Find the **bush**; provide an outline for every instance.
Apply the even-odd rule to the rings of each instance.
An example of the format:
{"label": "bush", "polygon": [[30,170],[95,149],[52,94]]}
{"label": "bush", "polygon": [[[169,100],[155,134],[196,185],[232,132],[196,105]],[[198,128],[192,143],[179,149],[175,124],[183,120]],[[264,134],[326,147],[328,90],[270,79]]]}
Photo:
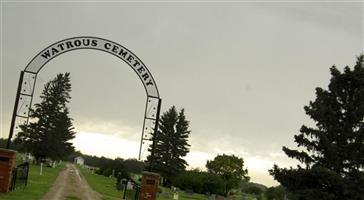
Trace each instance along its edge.
{"label": "bush", "polygon": [[[107,162],[103,163],[103,164],[100,168],[96,173],[102,175],[109,177],[109,176],[114,175],[114,177],[117,178],[117,177],[122,178],[130,178],[130,176],[127,170],[123,164],[123,160],[121,159],[116,159],[114,160],[107,160]],[[114,171],[114,174],[113,173]]]}
{"label": "bush", "polygon": [[285,191],[283,187],[282,186],[279,186],[275,187],[271,187],[266,190],[265,195],[267,200],[284,200],[285,195]]}
{"label": "bush", "polygon": [[102,175],[106,176],[107,177],[111,176],[112,175],[112,171],[114,171],[110,168],[107,168],[102,171]]}
{"label": "bush", "polygon": [[204,194],[208,193],[213,194],[224,194],[224,185],[223,181],[220,176],[210,173],[206,172],[194,171],[186,171],[179,175],[173,180],[173,184],[177,187],[183,190],[188,191],[188,190],[192,191],[196,193]]}
{"label": "bush", "polygon": [[252,185],[253,186],[250,186],[242,190],[242,192],[255,195],[261,195],[263,192],[264,191],[260,188],[256,186]]}

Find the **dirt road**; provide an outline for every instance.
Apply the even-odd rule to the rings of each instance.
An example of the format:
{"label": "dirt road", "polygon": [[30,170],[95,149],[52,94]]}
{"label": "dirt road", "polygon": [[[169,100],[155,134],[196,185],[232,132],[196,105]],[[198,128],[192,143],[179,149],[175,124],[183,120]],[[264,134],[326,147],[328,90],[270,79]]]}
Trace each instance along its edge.
{"label": "dirt road", "polygon": [[82,176],[80,176],[79,172],[76,167],[72,164],[67,164],[66,169],[61,172],[57,178],[55,182],[48,192],[40,200],[62,200],[71,199],[92,200],[101,200],[101,195],[91,189],[91,188]]}

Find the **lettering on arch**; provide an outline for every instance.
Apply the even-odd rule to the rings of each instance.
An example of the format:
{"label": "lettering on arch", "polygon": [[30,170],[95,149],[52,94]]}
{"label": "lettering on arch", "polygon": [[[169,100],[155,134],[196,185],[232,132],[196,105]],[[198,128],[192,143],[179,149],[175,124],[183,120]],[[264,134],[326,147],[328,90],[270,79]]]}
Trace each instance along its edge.
{"label": "lettering on arch", "polygon": [[25,70],[27,72],[35,73],[37,74],[42,68],[45,64],[54,58],[66,52],[74,50],[85,49],[93,49],[103,51],[111,54],[121,59],[127,63],[136,73],[139,77],[143,84],[147,93],[147,96],[154,97],[159,97],[158,89],[155,82],[150,72],[143,62],[133,53],[128,49],[119,44],[112,41],[101,38],[93,37],[85,36],[87,37],[75,37],[62,40],[51,45],[46,48],[36,55],[32,60],[27,66]]}

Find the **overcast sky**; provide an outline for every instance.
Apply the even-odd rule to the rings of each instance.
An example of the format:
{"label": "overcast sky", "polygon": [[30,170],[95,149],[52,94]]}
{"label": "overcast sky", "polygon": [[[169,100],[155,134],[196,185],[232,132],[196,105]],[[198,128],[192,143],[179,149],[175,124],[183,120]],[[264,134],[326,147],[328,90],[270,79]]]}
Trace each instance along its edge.
{"label": "overcast sky", "polygon": [[[356,58],[363,50],[363,3],[315,2],[306,3],[301,1],[295,3],[197,2],[149,2],[145,1],[140,3],[111,2],[107,3],[89,2],[68,3],[64,2],[1,2],[1,137],[7,137],[20,72],[35,55],[52,43],[74,36],[96,36],[114,41],[130,49],[145,63],[153,75],[163,100],[162,112],[174,105],[185,110],[192,131],[190,136],[191,152],[187,157],[190,166],[203,168],[206,161],[221,153],[234,154],[243,157],[253,181],[271,185],[277,184],[266,171],[275,163],[281,166],[296,165],[294,161],[287,158],[281,151],[282,146],[294,147],[293,135],[297,134],[302,124],[313,125],[302,108],[313,100],[315,87],[326,88],[330,78],[329,69],[334,63],[340,70],[346,65],[353,66]],[[61,72],[70,72],[72,79],[72,100],[69,106],[78,133],[74,145],[84,153],[114,157],[137,157],[142,126],[146,95],[142,84],[133,70],[121,60],[111,55],[96,50],[77,50],[56,57],[43,68],[38,76],[35,102],[39,101],[38,97],[45,83]]]}

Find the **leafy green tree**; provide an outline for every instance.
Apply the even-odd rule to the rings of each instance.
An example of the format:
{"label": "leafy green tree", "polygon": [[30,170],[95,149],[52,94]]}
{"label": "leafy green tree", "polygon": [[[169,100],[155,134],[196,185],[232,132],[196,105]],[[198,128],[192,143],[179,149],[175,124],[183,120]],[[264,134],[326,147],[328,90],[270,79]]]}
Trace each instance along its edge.
{"label": "leafy green tree", "polygon": [[285,200],[285,191],[283,187],[281,186],[277,186],[275,187],[269,187],[265,192],[265,196],[267,200]]}
{"label": "leafy green tree", "polygon": [[7,142],[8,141],[4,138],[0,138],[0,148],[6,148]]}
{"label": "leafy green tree", "polygon": [[261,189],[261,188],[257,186],[252,185],[248,187],[243,190],[242,191],[242,192],[255,195],[261,195],[263,193],[263,189]]}
{"label": "leafy green tree", "polygon": [[175,178],[173,182],[174,186],[186,191],[192,191],[196,193],[205,194],[207,193],[212,194],[216,194],[223,195],[224,193],[224,183],[222,179],[219,175],[211,173],[201,171],[197,170],[190,170],[184,172],[180,174]]}
{"label": "leafy green tree", "polygon": [[296,143],[302,150],[293,150],[283,146],[283,151],[290,157],[296,159],[301,162],[304,166],[298,165],[298,168],[279,168],[276,164],[270,171],[271,175],[286,188],[290,194],[289,199],[296,200],[364,200],[364,87],[364,55],[360,55],[353,70],[347,66],[342,73],[334,65],[331,69],[331,79],[327,90],[320,88],[316,88],[316,99],[304,108],[306,112],[316,123],[316,128],[311,128],[303,125],[300,130],[300,134],[294,136]]}
{"label": "leafy green tree", "polygon": [[267,187],[265,185],[257,183],[251,182],[248,180],[242,180],[239,184],[239,189],[243,192],[249,190],[249,188],[254,187],[260,188],[264,193],[267,189]]}
{"label": "leafy green tree", "polygon": [[66,105],[71,98],[69,93],[71,92],[70,73],[66,73],[64,74],[59,74],[51,81],[45,84],[44,89],[41,95],[41,102],[34,105],[35,109],[30,109],[30,123],[27,125],[20,125],[21,132],[19,132],[15,140],[15,144],[22,144],[22,149],[33,154],[37,160],[47,157],[56,160],[64,159],[74,151],[74,148],[70,140],[74,138],[75,134],[71,118],[69,116],[69,110]]}
{"label": "leafy green tree", "polygon": [[126,159],[125,161],[124,159],[123,165],[126,167],[127,171],[135,174],[142,174],[142,171],[143,173],[145,167],[145,163],[136,159]]}
{"label": "leafy green tree", "polygon": [[244,162],[243,158],[240,158],[234,155],[228,155],[224,154],[222,155],[218,155],[213,159],[215,160],[208,160],[206,164],[206,167],[210,173],[213,173],[218,175],[221,176],[224,181],[225,187],[225,196],[227,196],[229,191],[234,188],[237,187],[242,180],[249,180],[248,174],[248,170],[244,168]]}
{"label": "leafy green tree", "polygon": [[[153,170],[160,173],[163,178],[163,185],[165,186],[171,184],[173,177],[182,172],[183,172],[188,164],[183,158],[189,151],[188,137],[191,131],[189,129],[189,121],[187,121],[184,113],[184,109],[181,109],[179,114],[174,106],[173,106],[163,114],[160,119],[159,128],[158,132],[156,136],[156,140],[153,165]],[[149,155],[147,162],[150,164],[151,158]],[[148,150],[151,151],[152,147]]]}
{"label": "leafy green tree", "polygon": [[[7,145],[7,139],[3,138],[0,138],[0,148],[4,148],[5,149]],[[21,146],[18,144],[12,144],[10,147],[10,149],[17,150],[15,151],[19,151],[21,150]]]}
{"label": "leafy green tree", "polygon": [[95,172],[98,174],[103,175],[108,177],[113,176],[116,178],[118,176],[120,176],[122,178],[130,178],[130,175],[124,165],[124,160],[120,158],[117,158],[113,160],[111,159],[106,158],[102,163],[98,171]]}

